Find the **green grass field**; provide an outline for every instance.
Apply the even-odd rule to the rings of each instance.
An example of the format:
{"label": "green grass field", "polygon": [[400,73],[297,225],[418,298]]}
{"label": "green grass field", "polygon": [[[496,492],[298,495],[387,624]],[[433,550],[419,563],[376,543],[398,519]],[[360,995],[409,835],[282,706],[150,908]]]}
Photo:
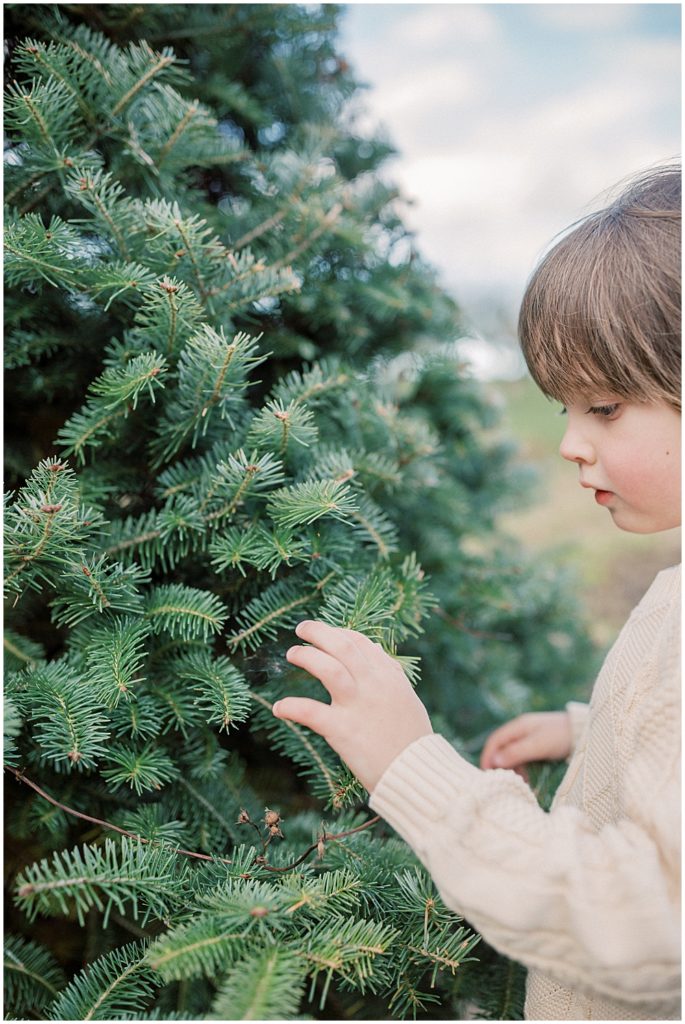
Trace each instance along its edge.
{"label": "green grass field", "polygon": [[500,520],[501,526],[515,539],[557,561],[575,566],[579,576],[582,597],[586,600],[596,641],[604,646],[609,644],[658,571],[679,561],[681,554],[680,529],[649,535],[629,534],[615,527],[609,513],[595,504],[592,492],[579,488],[577,469],[559,456],[558,446],[564,431],[564,418],[559,414],[561,406],[546,399],[528,377],[514,382],[495,382],[488,386],[494,400],[503,407],[499,431],[519,442],[519,459],[536,467],[539,479],[532,493],[530,507]]}

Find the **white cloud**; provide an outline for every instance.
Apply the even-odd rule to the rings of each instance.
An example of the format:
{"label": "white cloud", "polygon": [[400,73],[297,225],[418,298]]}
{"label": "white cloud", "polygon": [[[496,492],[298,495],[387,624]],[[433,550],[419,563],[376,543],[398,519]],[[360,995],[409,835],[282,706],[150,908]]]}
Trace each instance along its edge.
{"label": "white cloud", "polygon": [[[554,235],[596,205],[600,194],[632,172],[675,155],[679,147],[680,56],[678,38],[626,32],[631,4],[517,5],[530,12],[530,42],[534,44],[535,22],[546,18],[545,40],[555,17],[561,45],[530,59],[531,47],[523,55],[518,38],[500,11],[505,5],[427,4],[405,16],[401,5],[394,5],[398,22],[384,27],[382,39],[364,38],[367,63],[362,69],[377,85],[365,95],[374,121],[382,120],[400,153],[387,172],[416,203],[403,216],[417,232],[420,251],[439,268],[458,298],[489,285],[495,291],[520,291],[537,257]],[[584,38],[579,33],[567,38],[568,19],[576,17],[576,27],[597,29]]]}
{"label": "white cloud", "polygon": [[608,31],[629,28],[636,20],[635,4],[602,3],[598,4],[590,3],[559,4],[554,3],[542,3],[531,6],[531,14],[540,23],[561,32],[582,31]]}
{"label": "white cloud", "polygon": [[501,36],[500,25],[495,15],[486,4],[423,4],[406,7],[406,13],[398,13],[398,20],[392,32],[390,41],[395,45],[416,47],[432,50],[444,50],[446,44],[458,46],[461,50],[465,45],[482,44],[491,44]]}
{"label": "white cloud", "polygon": [[442,62],[428,66],[412,62],[405,62],[401,77],[394,77],[391,85],[383,85],[374,91],[373,110],[378,118],[392,123],[393,134],[399,144],[410,143],[427,123],[433,123],[451,112],[453,117],[456,109],[468,101],[476,101],[478,94],[478,78],[463,64]]}

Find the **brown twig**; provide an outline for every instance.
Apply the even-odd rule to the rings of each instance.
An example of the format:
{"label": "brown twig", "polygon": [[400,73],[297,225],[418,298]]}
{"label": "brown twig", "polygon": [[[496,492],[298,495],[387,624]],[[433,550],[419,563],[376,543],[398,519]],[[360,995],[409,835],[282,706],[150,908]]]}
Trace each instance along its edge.
{"label": "brown twig", "polygon": [[[112,830],[143,843],[154,845],[163,845],[157,841],[148,839],[126,830],[110,822],[80,812],[61,803],[48,794],[22,772],[11,766],[5,766],[18,780],[26,784],[46,800],[64,812],[78,818],[101,826],[107,829]],[[211,861],[219,861],[223,863],[233,863],[230,859],[223,858],[191,851],[180,848],[173,848],[173,852],[200,859]]]}
{"label": "brown twig", "polygon": [[[17,779],[31,788],[51,804],[70,815],[95,824],[146,844],[155,845],[164,845],[154,840],[148,839],[126,830],[108,821],[91,816],[62,804],[43,790],[20,770],[10,766],[5,766]],[[270,872],[282,872],[291,870],[307,859],[314,850],[320,849],[322,844],[328,841],[338,840],[366,829],[374,825],[381,819],[378,815],[359,826],[337,834],[329,834],[323,831],[319,839],[314,843],[298,858],[292,863],[284,867],[274,867],[269,865],[264,854],[255,856],[254,862]],[[230,864],[233,860],[212,855],[195,852],[176,847],[173,852],[203,860]],[[265,842],[262,838],[258,826],[248,818],[242,819],[239,823],[251,825],[257,830],[264,852],[273,837],[271,834]]]}
{"label": "brown twig", "polygon": [[324,830],[318,840],[309,846],[300,857],[290,864],[282,867],[275,867],[268,864],[263,856],[259,856],[255,857],[255,862],[261,865],[265,870],[273,872],[283,872],[291,870],[300,864],[305,860],[316,850],[321,851],[322,844],[327,842],[341,839],[364,830],[377,824],[380,820],[380,816],[375,816],[361,825],[349,830],[335,834],[326,833]]}

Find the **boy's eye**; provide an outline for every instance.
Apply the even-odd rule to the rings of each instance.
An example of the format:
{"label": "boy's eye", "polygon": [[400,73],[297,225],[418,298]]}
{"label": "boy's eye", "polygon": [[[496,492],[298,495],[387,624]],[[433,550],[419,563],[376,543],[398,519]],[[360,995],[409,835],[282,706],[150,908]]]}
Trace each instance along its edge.
{"label": "boy's eye", "polygon": [[588,409],[588,414],[593,414],[609,418],[615,414],[619,407],[619,403],[609,404],[611,405],[599,406],[593,406]]}

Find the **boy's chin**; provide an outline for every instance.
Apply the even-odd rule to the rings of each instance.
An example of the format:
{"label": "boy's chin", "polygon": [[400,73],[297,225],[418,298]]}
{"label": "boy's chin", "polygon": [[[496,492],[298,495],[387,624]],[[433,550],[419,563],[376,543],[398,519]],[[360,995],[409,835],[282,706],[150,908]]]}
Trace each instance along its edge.
{"label": "boy's chin", "polygon": [[647,535],[678,529],[681,525],[680,516],[670,518],[630,512],[623,509],[609,510],[615,526],[624,532]]}

